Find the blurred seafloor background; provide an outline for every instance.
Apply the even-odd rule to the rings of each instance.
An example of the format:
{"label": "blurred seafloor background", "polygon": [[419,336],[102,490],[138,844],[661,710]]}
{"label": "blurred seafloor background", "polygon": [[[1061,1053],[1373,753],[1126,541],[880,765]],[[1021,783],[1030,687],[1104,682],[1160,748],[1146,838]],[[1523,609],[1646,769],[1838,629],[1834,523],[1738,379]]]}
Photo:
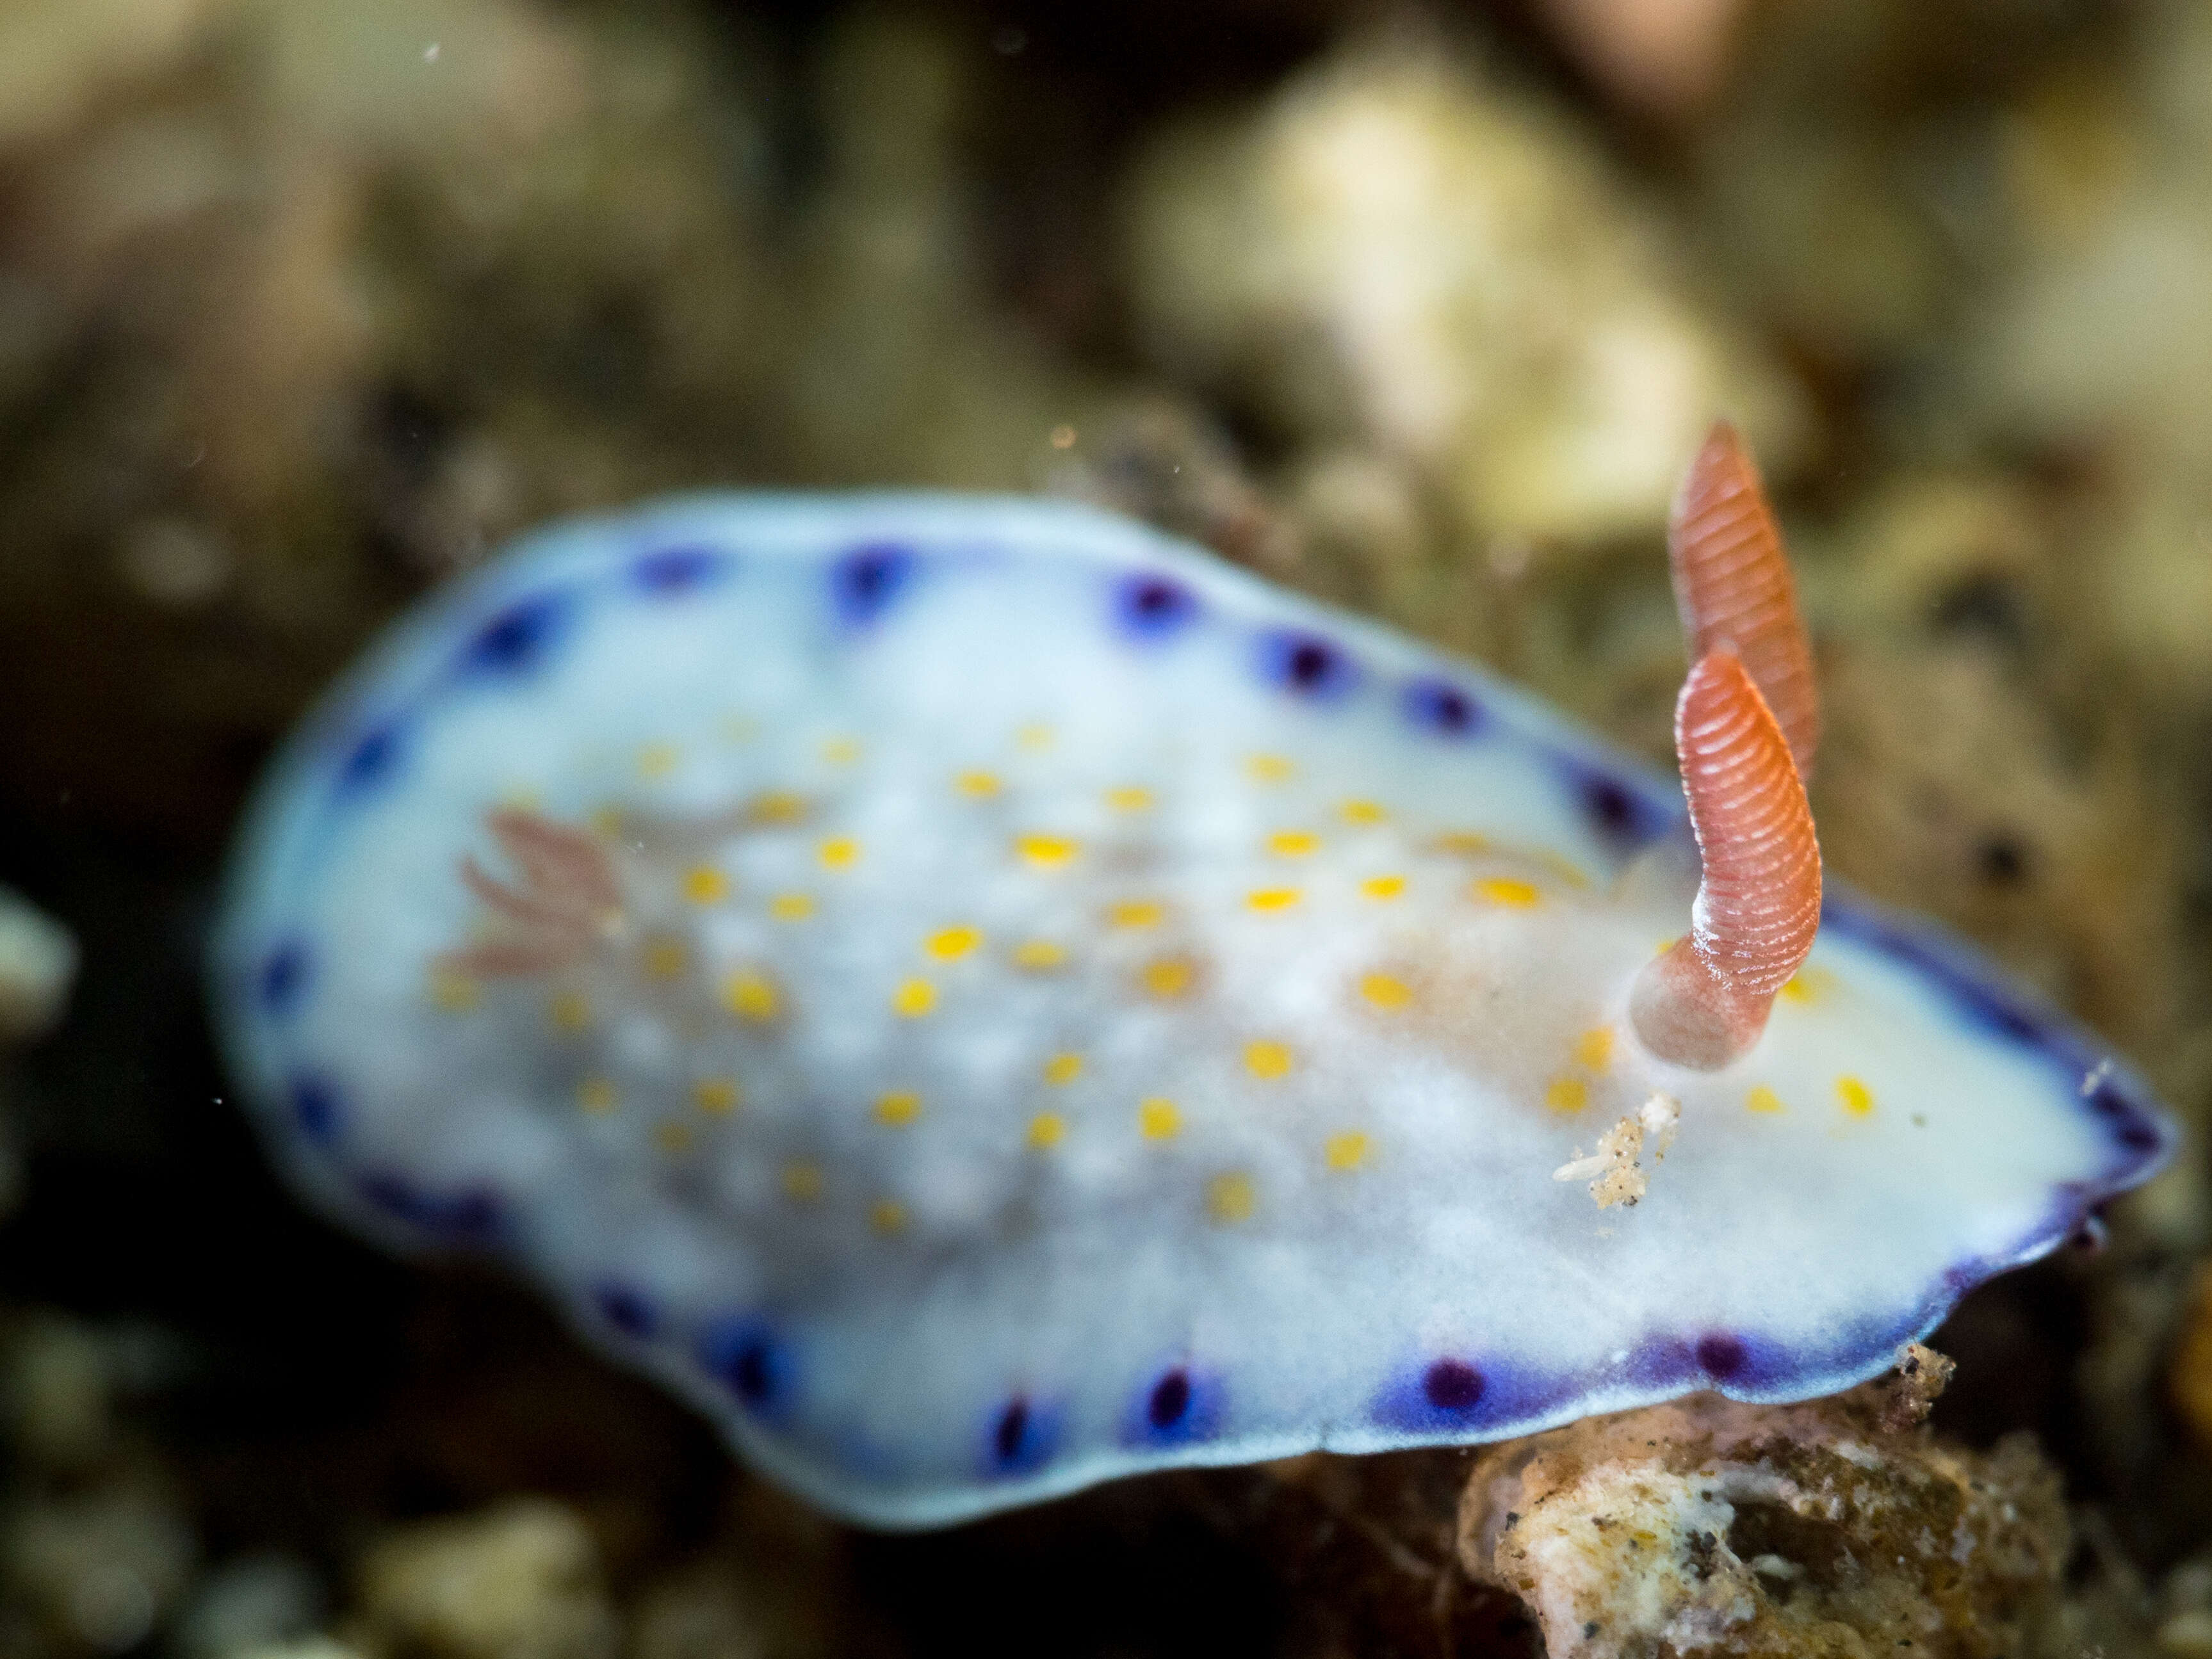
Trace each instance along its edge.
{"label": "blurred seafloor background", "polygon": [[[2200,1133],[2212,1097],[2212,19],[2203,0],[1133,0],[1111,8],[495,0],[0,0],[0,877],[27,896],[1,913],[0,1156],[0,1654],[466,1659],[761,1659],[788,1654],[1473,1655],[1540,1651],[1531,1620],[1462,1567],[1453,1526],[1470,1453],[1157,1477],[939,1537],[878,1539],[838,1529],[743,1475],[681,1408],[580,1352],[526,1294],[487,1273],[397,1266],[300,1213],[267,1175],[211,1060],[195,977],[217,857],[253,770],[305,701],[397,607],[540,519],[678,486],[907,484],[1053,491],[1107,501],[1486,662],[1662,762],[1682,654],[1659,549],[1668,494],[1711,416],[1736,417],[1763,457],[1797,552],[1832,721],[1814,801],[1834,871],[1967,931],[2139,1060]],[[1799,1577],[1713,1651],[2212,1655],[2212,1200],[2202,1145],[2112,1216],[2112,1243],[1987,1287],[1935,1340],[1961,1364],[1935,1427],[2029,1517],[2015,1557],[1898,1571],[1830,1538],[1764,1538]]]}

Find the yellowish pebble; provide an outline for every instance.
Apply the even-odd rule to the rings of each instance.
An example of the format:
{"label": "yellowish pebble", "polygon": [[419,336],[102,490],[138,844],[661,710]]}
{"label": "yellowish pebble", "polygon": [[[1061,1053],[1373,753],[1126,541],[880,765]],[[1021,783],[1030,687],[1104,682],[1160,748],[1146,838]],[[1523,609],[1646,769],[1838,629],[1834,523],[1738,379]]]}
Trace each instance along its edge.
{"label": "yellowish pebble", "polygon": [[1402,981],[1389,975],[1376,973],[1363,976],[1359,985],[1360,993],[1371,1005],[1386,1011],[1398,1011],[1410,1005],[1413,994],[1411,989]]}
{"label": "yellowish pebble", "polygon": [[1244,1051],[1244,1061],[1249,1071],[1257,1078],[1271,1080],[1279,1079],[1288,1074],[1293,1064],[1292,1051],[1287,1044],[1274,1040],[1259,1039],[1248,1043]]}
{"label": "yellowish pebble", "polygon": [[1064,1085],[1073,1083],[1079,1077],[1083,1069],[1082,1056],[1073,1053],[1061,1053],[1048,1058],[1043,1068],[1044,1081],[1052,1085]]}
{"label": "yellowish pebble", "polygon": [[935,986],[929,980],[915,977],[902,981],[895,990],[891,1000],[892,1010],[902,1018],[915,1018],[928,1015],[936,1005],[938,994]]}
{"label": "yellowish pebble", "polygon": [[1866,1084],[1857,1077],[1848,1074],[1838,1077],[1836,1090],[1841,1108],[1849,1115],[1859,1117],[1869,1116],[1875,1110],[1875,1102],[1872,1092]]}
{"label": "yellowish pebble", "polygon": [[692,1087],[692,1096],[695,1105],[699,1111],[711,1116],[727,1116],[737,1109],[741,1101],[741,1091],[735,1079],[726,1077],[710,1077],[696,1080]]}
{"label": "yellowish pebble", "polygon": [[950,961],[958,960],[977,950],[985,941],[980,929],[969,926],[956,926],[941,930],[931,935],[926,942],[925,948],[928,955],[939,960]]}
{"label": "yellowish pebble", "polygon": [[1256,1206],[1256,1188],[1252,1176],[1238,1170],[1215,1176],[1206,1186],[1206,1203],[1209,1214],[1217,1224],[1233,1224],[1249,1219]]}
{"label": "yellowish pebble", "polygon": [[1506,878],[1490,878],[1475,882],[1474,890],[1476,896],[1491,903],[1510,908],[1526,908],[1536,905],[1542,897],[1540,890],[1528,882]]}
{"label": "yellowish pebble", "polygon": [[1358,1168],[1367,1160],[1370,1149],[1370,1136],[1361,1132],[1346,1132],[1329,1137],[1324,1144],[1324,1158],[1328,1169],[1346,1172]]}
{"label": "yellowish pebble", "polygon": [[1041,939],[1022,941],[1012,951],[1012,959],[1018,967],[1032,971],[1042,971],[1058,968],[1065,963],[1066,956],[1066,949],[1055,942]]}
{"label": "yellowish pebble", "polygon": [[738,970],[726,977],[720,990],[725,1008],[738,1018],[756,1024],[775,1020],[781,1008],[781,994],[774,981],[757,970]]}
{"label": "yellowish pebble", "polygon": [[906,1127],[916,1121],[921,1111],[921,1097],[915,1092],[901,1091],[886,1092],[878,1097],[873,1106],[873,1116],[878,1122],[887,1127]]}
{"label": "yellowish pebble", "polygon": [[1162,1141],[1175,1137],[1182,1127],[1182,1117],[1179,1109],[1172,1100],[1160,1097],[1145,1098],[1139,1106],[1139,1127],[1145,1139]]}
{"label": "yellowish pebble", "polygon": [[720,902],[728,896],[731,884],[725,872],[711,865],[694,866],[684,873],[682,883],[683,897],[693,904],[709,905]]}

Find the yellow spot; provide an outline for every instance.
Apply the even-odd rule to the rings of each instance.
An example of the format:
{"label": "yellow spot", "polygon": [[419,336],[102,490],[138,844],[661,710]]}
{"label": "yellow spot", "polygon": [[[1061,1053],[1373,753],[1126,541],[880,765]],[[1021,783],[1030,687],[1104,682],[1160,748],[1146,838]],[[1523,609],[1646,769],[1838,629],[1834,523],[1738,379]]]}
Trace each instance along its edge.
{"label": "yellow spot", "polygon": [[848,764],[859,759],[862,752],[862,745],[858,740],[848,737],[836,737],[824,741],[822,746],[822,753],[824,760],[833,764]]}
{"label": "yellow spot", "polygon": [[770,915],[778,921],[794,921],[805,920],[814,913],[815,901],[811,896],[805,892],[793,891],[776,895],[771,899],[769,908]]}
{"label": "yellow spot", "polygon": [[1052,726],[1044,723],[1032,723],[1018,728],[1015,735],[1017,744],[1024,750],[1035,751],[1050,747],[1054,740],[1054,732]]}
{"label": "yellow spot", "polygon": [[1063,946],[1050,940],[1030,939],[1018,945],[1012,951],[1012,958],[1017,967],[1033,971],[1050,970],[1064,964],[1066,953]]}
{"label": "yellow spot", "polygon": [[617,1103],[617,1089],[612,1081],[604,1077],[594,1076],[586,1078],[579,1085],[577,1094],[578,1104],[582,1110],[595,1115],[605,1115],[614,1110]]}
{"label": "yellow spot", "polygon": [[591,1023],[591,1011],[589,1002],[580,992],[564,992],[554,997],[550,1007],[550,1017],[555,1027],[564,1033],[574,1034],[584,1030]]}
{"label": "yellow spot", "polygon": [[1547,849],[1536,854],[1543,864],[1569,886],[1577,890],[1586,889],[1589,884],[1589,877],[1580,866],[1556,852]]}
{"label": "yellow spot", "polygon": [[1346,1172],[1356,1169],[1365,1162],[1370,1152],[1370,1139],[1364,1133],[1347,1132],[1329,1137],[1324,1144],[1324,1158],[1328,1169]]}
{"label": "yellow spot", "polygon": [[1372,799],[1353,799],[1344,801],[1339,808],[1340,814],[1348,823],[1366,826],[1377,824],[1387,821],[1388,812],[1384,807]]}
{"label": "yellow spot", "polygon": [[861,854],[860,845],[856,839],[850,837],[835,837],[823,841],[818,848],[818,857],[823,866],[831,869],[846,869],[857,862]]}
{"label": "yellow spot", "polygon": [[1106,804],[1114,811],[1127,812],[1139,812],[1149,810],[1154,803],[1151,790],[1139,787],[1129,786],[1109,789],[1105,794]]}
{"label": "yellow spot", "polygon": [[1056,1113],[1041,1111],[1031,1119],[1026,1133],[1027,1146],[1040,1152],[1056,1146],[1066,1136],[1067,1126],[1065,1119]]}
{"label": "yellow spot", "polygon": [[682,896],[693,904],[709,905],[720,902],[729,895],[730,881],[723,872],[711,866],[702,865],[694,866],[686,872],[682,881]]}
{"label": "yellow spot", "polygon": [[710,1077],[696,1080],[692,1087],[692,1097],[695,1106],[700,1112],[711,1116],[727,1116],[737,1109],[741,1101],[740,1091],[735,1079],[726,1077]]}
{"label": "yellow spot", "polygon": [[1297,888],[1269,888],[1253,890],[1248,896],[1248,903],[1253,910],[1266,913],[1278,912],[1290,908],[1297,903],[1302,894]]}
{"label": "yellow spot", "polygon": [[896,1200],[885,1198],[876,1200],[871,1206],[869,1213],[870,1224],[878,1232],[890,1236],[902,1231],[908,1224],[908,1216],[905,1207]]}
{"label": "yellow spot", "polygon": [[1249,758],[1246,763],[1247,775],[1255,781],[1268,784],[1284,782],[1295,775],[1296,764],[1285,757],[1272,754],[1255,754]]}
{"label": "yellow spot", "polygon": [[1398,979],[1384,974],[1376,973],[1363,976],[1359,985],[1360,993],[1370,1002],[1380,1009],[1395,1012],[1410,1005],[1413,994],[1410,988]]}
{"label": "yellow spot", "polygon": [[1229,1172],[1214,1177],[1206,1186],[1206,1204],[1209,1215],[1217,1223],[1231,1225],[1250,1218],[1256,1204],[1255,1185],[1251,1176],[1243,1172]]}
{"label": "yellow spot", "polygon": [[1613,1046],[1613,1035],[1610,1027],[1595,1027],[1584,1031],[1576,1039],[1572,1050],[1572,1056],[1576,1062],[1594,1072],[1603,1072],[1609,1063]]}
{"label": "yellow spot", "polygon": [[750,816],[757,823],[772,825],[792,825],[802,821],[806,814],[807,804],[805,798],[794,793],[784,791],[769,791],[758,796],[752,804]]}
{"label": "yellow spot", "polygon": [[1806,1005],[1814,1003],[1833,989],[1833,976],[1824,969],[1808,967],[1802,969],[1784,984],[1778,994],[1793,1004]]}
{"label": "yellow spot", "polygon": [[955,787],[960,793],[972,799],[981,799],[994,796],[1000,793],[1001,787],[1000,780],[989,771],[972,770],[960,773],[955,778]]}
{"label": "yellow spot", "polygon": [[1195,977],[1194,967],[1188,959],[1181,957],[1162,957],[1147,963],[1141,970],[1140,978],[1145,989],[1155,996],[1168,998],[1180,996],[1190,988]]}
{"label": "yellow spot", "polygon": [[1162,1140],[1173,1138],[1179,1133],[1182,1124],[1180,1110],[1173,1101],[1160,1097],[1145,1098],[1139,1106],[1139,1126],[1142,1135],[1147,1139]]}
{"label": "yellow spot", "polygon": [[1875,1104],[1873,1094],[1863,1080],[1855,1076],[1846,1074],[1837,1078],[1836,1090],[1842,1109],[1851,1116],[1864,1117],[1872,1115]]}
{"label": "yellow spot", "polygon": [[1292,1052],[1288,1045],[1278,1041],[1261,1039],[1249,1042],[1244,1050],[1244,1062],[1249,1071],[1257,1078],[1272,1080],[1284,1077],[1291,1071],[1293,1060]]}
{"label": "yellow spot", "polygon": [[920,1096],[912,1091],[891,1091],[881,1095],[874,1103],[873,1116],[878,1122],[887,1127],[905,1127],[915,1121],[920,1115],[921,1104]]}
{"label": "yellow spot", "polygon": [[957,926],[944,929],[930,936],[924,945],[927,954],[939,960],[955,961],[970,953],[983,945],[983,935],[979,929],[969,926]]}
{"label": "yellow spot", "polygon": [[937,1000],[937,989],[930,981],[917,977],[903,981],[895,991],[891,999],[892,1010],[902,1018],[915,1018],[928,1015],[934,1008]]}
{"label": "yellow spot", "polygon": [[639,752],[636,763],[638,772],[642,778],[652,779],[665,776],[676,768],[681,753],[674,744],[664,743],[655,743],[644,745]]}
{"label": "yellow spot", "polygon": [[666,982],[681,977],[686,967],[686,950],[682,939],[662,935],[647,941],[643,948],[643,967],[647,978]]}
{"label": "yellow spot", "polygon": [[1512,878],[1492,878],[1474,883],[1474,894],[1492,903],[1513,908],[1525,908],[1536,905],[1541,898],[1540,890],[1529,883]]}
{"label": "yellow spot", "polygon": [[1018,854],[1032,866],[1042,869],[1058,869],[1071,861],[1079,851],[1079,843],[1072,837],[1038,834],[1018,836],[1015,845]]}
{"label": "yellow spot", "polygon": [[740,970],[727,975],[720,989],[725,1007],[735,1016],[750,1022],[764,1023],[776,1018],[781,1005],[781,995],[773,980],[756,970]]}
{"label": "yellow spot", "polygon": [[786,1165],[781,1171],[781,1184],[786,1195],[795,1201],[811,1202],[820,1199],[825,1184],[823,1172],[818,1165],[805,1162],[794,1162]]}
{"label": "yellow spot", "polygon": [[1371,900],[1384,902],[1396,899],[1403,895],[1407,885],[1406,877],[1395,874],[1383,874],[1367,878],[1359,884],[1363,895]]}
{"label": "yellow spot", "polygon": [[623,810],[618,806],[609,805],[599,807],[589,815],[588,824],[592,833],[601,840],[611,841],[617,840],[622,836],[626,821]]}
{"label": "yellow spot", "polygon": [[474,979],[453,969],[440,967],[433,969],[429,975],[428,994],[433,1004],[442,1011],[456,1013],[470,1012],[479,1004],[482,988]]}
{"label": "yellow spot", "polygon": [[1164,906],[1160,902],[1151,901],[1132,901],[1115,903],[1109,907],[1107,914],[1109,926],[1127,928],[1144,928],[1157,926],[1164,917]]}
{"label": "yellow spot", "polygon": [[690,1125],[673,1121],[656,1124],[653,1133],[653,1140],[663,1152],[673,1154],[688,1151],[693,1144],[694,1133]]}
{"label": "yellow spot", "polygon": [[527,785],[514,785],[502,791],[500,796],[500,805],[513,810],[532,812],[539,811],[543,805],[542,793],[536,787]]}
{"label": "yellow spot", "polygon": [[1043,1079],[1048,1084],[1057,1086],[1071,1084],[1079,1077],[1083,1068],[1083,1060],[1078,1054],[1062,1052],[1049,1058],[1043,1067]]}
{"label": "yellow spot", "polygon": [[1762,1085],[1752,1087],[1746,1095],[1745,1104],[1749,1111],[1762,1114],[1779,1114],[1784,1110],[1784,1103],[1771,1087]]}
{"label": "yellow spot", "polygon": [[1310,856],[1319,849],[1320,838],[1310,831],[1276,831],[1269,836],[1267,843],[1268,851],[1274,856],[1293,858]]}
{"label": "yellow spot", "polygon": [[1588,1087],[1582,1079],[1569,1075],[1562,1075],[1553,1079],[1546,1091],[1546,1104],[1550,1110],[1563,1115],[1571,1115],[1581,1112],[1588,1103]]}
{"label": "yellow spot", "polygon": [[1483,854],[1491,848],[1490,837],[1477,832],[1462,830],[1445,833],[1438,836],[1433,844],[1436,851],[1454,855],[1473,855]]}

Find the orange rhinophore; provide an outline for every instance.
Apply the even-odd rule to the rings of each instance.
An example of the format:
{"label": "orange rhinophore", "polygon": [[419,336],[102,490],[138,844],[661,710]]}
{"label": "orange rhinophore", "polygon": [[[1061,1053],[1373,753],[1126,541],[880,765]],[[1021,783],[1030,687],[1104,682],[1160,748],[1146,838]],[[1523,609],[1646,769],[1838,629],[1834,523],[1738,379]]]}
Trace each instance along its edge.
{"label": "orange rhinophore", "polygon": [[1688,674],[1675,711],[1676,746],[1704,873],[1692,913],[1692,931],[1643,969],[1632,994],[1631,1017],[1644,1045],[1662,1059],[1698,1069],[1717,1069],[1747,1051],[1763,1031],[1774,997],[1809,952],[1820,921],[1821,884],[1819,849],[1807,797],[1780,725],[1741,660],[1724,649],[1701,656]]}
{"label": "orange rhinophore", "polygon": [[1741,660],[1784,733],[1801,779],[1809,780],[1821,725],[1810,651],[1797,610],[1793,579],[1754,463],[1732,426],[1717,422],[1686,477],[1670,513],[1668,545],[1675,597],[1693,663],[1717,650],[1730,650]]}

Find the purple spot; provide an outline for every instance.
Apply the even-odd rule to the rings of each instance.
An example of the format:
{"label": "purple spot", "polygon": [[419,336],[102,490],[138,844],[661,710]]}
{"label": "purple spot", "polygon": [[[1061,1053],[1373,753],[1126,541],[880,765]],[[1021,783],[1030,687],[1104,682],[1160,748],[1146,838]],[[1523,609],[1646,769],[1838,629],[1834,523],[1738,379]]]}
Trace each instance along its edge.
{"label": "purple spot", "polygon": [[1054,1426],[1049,1416],[1024,1396],[1018,1395],[1010,1400],[994,1418],[988,1433],[988,1449],[990,1468],[1000,1473],[1021,1473],[1035,1469],[1047,1461],[1053,1449]]}
{"label": "purple spot", "polygon": [[719,573],[722,562],[720,555],[709,548],[686,546],[661,550],[640,556],[632,566],[632,575],[638,586],[652,595],[667,598],[682,597],[704,586]]}
{"label": "purple spot", "polygon": [[1360,672],[1351,658],[1327,640],[1311,634],[1294,631],[1272,631],[1260,639],[1260,670],[1267,679],[1291,694],[1318,702],[1333,702],[1346,695],[1359,683]]}
{"label": "purple spot", "polygon": [[396,728],[389,725],[374,728],[359,738],[339,767],[337,783],[342,791],[368,789],[385,781],[396,768],[400,754],[400,742]]}
{"label": "purple spot", "polygon": [[771,1412],[785,1401],[789,1391],[788,1361],[782,1348],[762,1323],[752,1319],[726,1319],[709,1325],[698,1340],[698,1355],[703,1367],[750,1408],[761,1413]]}
{"label": "purple spot", "polygon": [[1671,822],[1671,816],[1621,780],[1571,761],[1567,767],[1580,809],[1601,841],[1618,852],[1632,850],[1663,834]]}
{"label": "purple spot", "polygon": [[1466,737],[1479,730],[1483,721],[1483,711],[1473,697],[1457,687],[1438,679],[1419,679],[1407,686],[1402,702],[1407,718],[1419,728],[1450,738]]}
{"label": "purple spot", "polygon": [[538,667],[566,617],[569,604],[564,596],[548,593],[519,601],[483,625],[465,647],[459,666],[462,674],[495,677],[523,674]]}
{"label": "purple spot", "polygon": [[1116,618],[1124,632],[1140,641],[1154,641],[1170,637],[1197,617],[1199,603],[1189,590],[1178,582],[1156,574],[1129,577],[1119,586],[1116,600]]}
{"label": "purple spot", "polygon": [[1429,1404],[1438,1411],[1457,1413],[1469,1411],[1482,1399],[1486,1382],[1479,1370],[1460,1359],[1445,1358],[1432,1363],[1423,1374],[1422,1391]]}
{"label": "purple spot", "polygon": [[294,939],[279,946],[265,958],[258,975],[258,994],[265,1013],[279,1018],[293,1011],[307,985],[310,975],[310,958],[305,944]]}
{"label": "purple spot", "polygon": [[911,577],[915,556],[908,550],[893,544],[866,544],[848,553],[834,566],[830,576],[832,600],[839,618],[848,625],[860,628],[873,622],[890,606]]}
{"label": "purple spot", "polygon": [[1164,1374],[1155,1385],[1146,1404],[1146,1419],[1155,1431],[1167,1432],[1181,1425],[1188,1415],[1192,1401],[1192,1386],[1188,1370],[1179,1368]]}
{"label": "purple spot", "polygon": [[341,1106],[336,1090],[322,1078],[304,1074],[293,1079],[290,1089],[290,1106],[294,1121],[302,1137],[317,1146],[327,1147],[336,1141],[341,1128]]}
{"label": "purple spot", "polygon": [[484,1187],[468,1187],[441,1194],[418,1188],[396,1172],[371,1170],[356,1177],[356,1190],[366,1204],[451,1244],[485,1243],[498,1229],[500,1211],[496,1196]]}
{"label": "purple spot", "polygon": [[629,1339],[642,1340],[652,1337],[658,1322],[652,1302],[634,1286],[616,1281],[604,1282],[593,1291],[593,1305],[605,1322]]}
{"label": "purple spot", "polygon": [[1708,1375],[1718,1381],[1729,1381],[1736,1377],[1745,1370],[1749,1359],[1749,1353],[1744,1342],[1739,1337],[1725,1334],[1711,1334],[1698,1339],[1693,1348],[1697,1363]]}

